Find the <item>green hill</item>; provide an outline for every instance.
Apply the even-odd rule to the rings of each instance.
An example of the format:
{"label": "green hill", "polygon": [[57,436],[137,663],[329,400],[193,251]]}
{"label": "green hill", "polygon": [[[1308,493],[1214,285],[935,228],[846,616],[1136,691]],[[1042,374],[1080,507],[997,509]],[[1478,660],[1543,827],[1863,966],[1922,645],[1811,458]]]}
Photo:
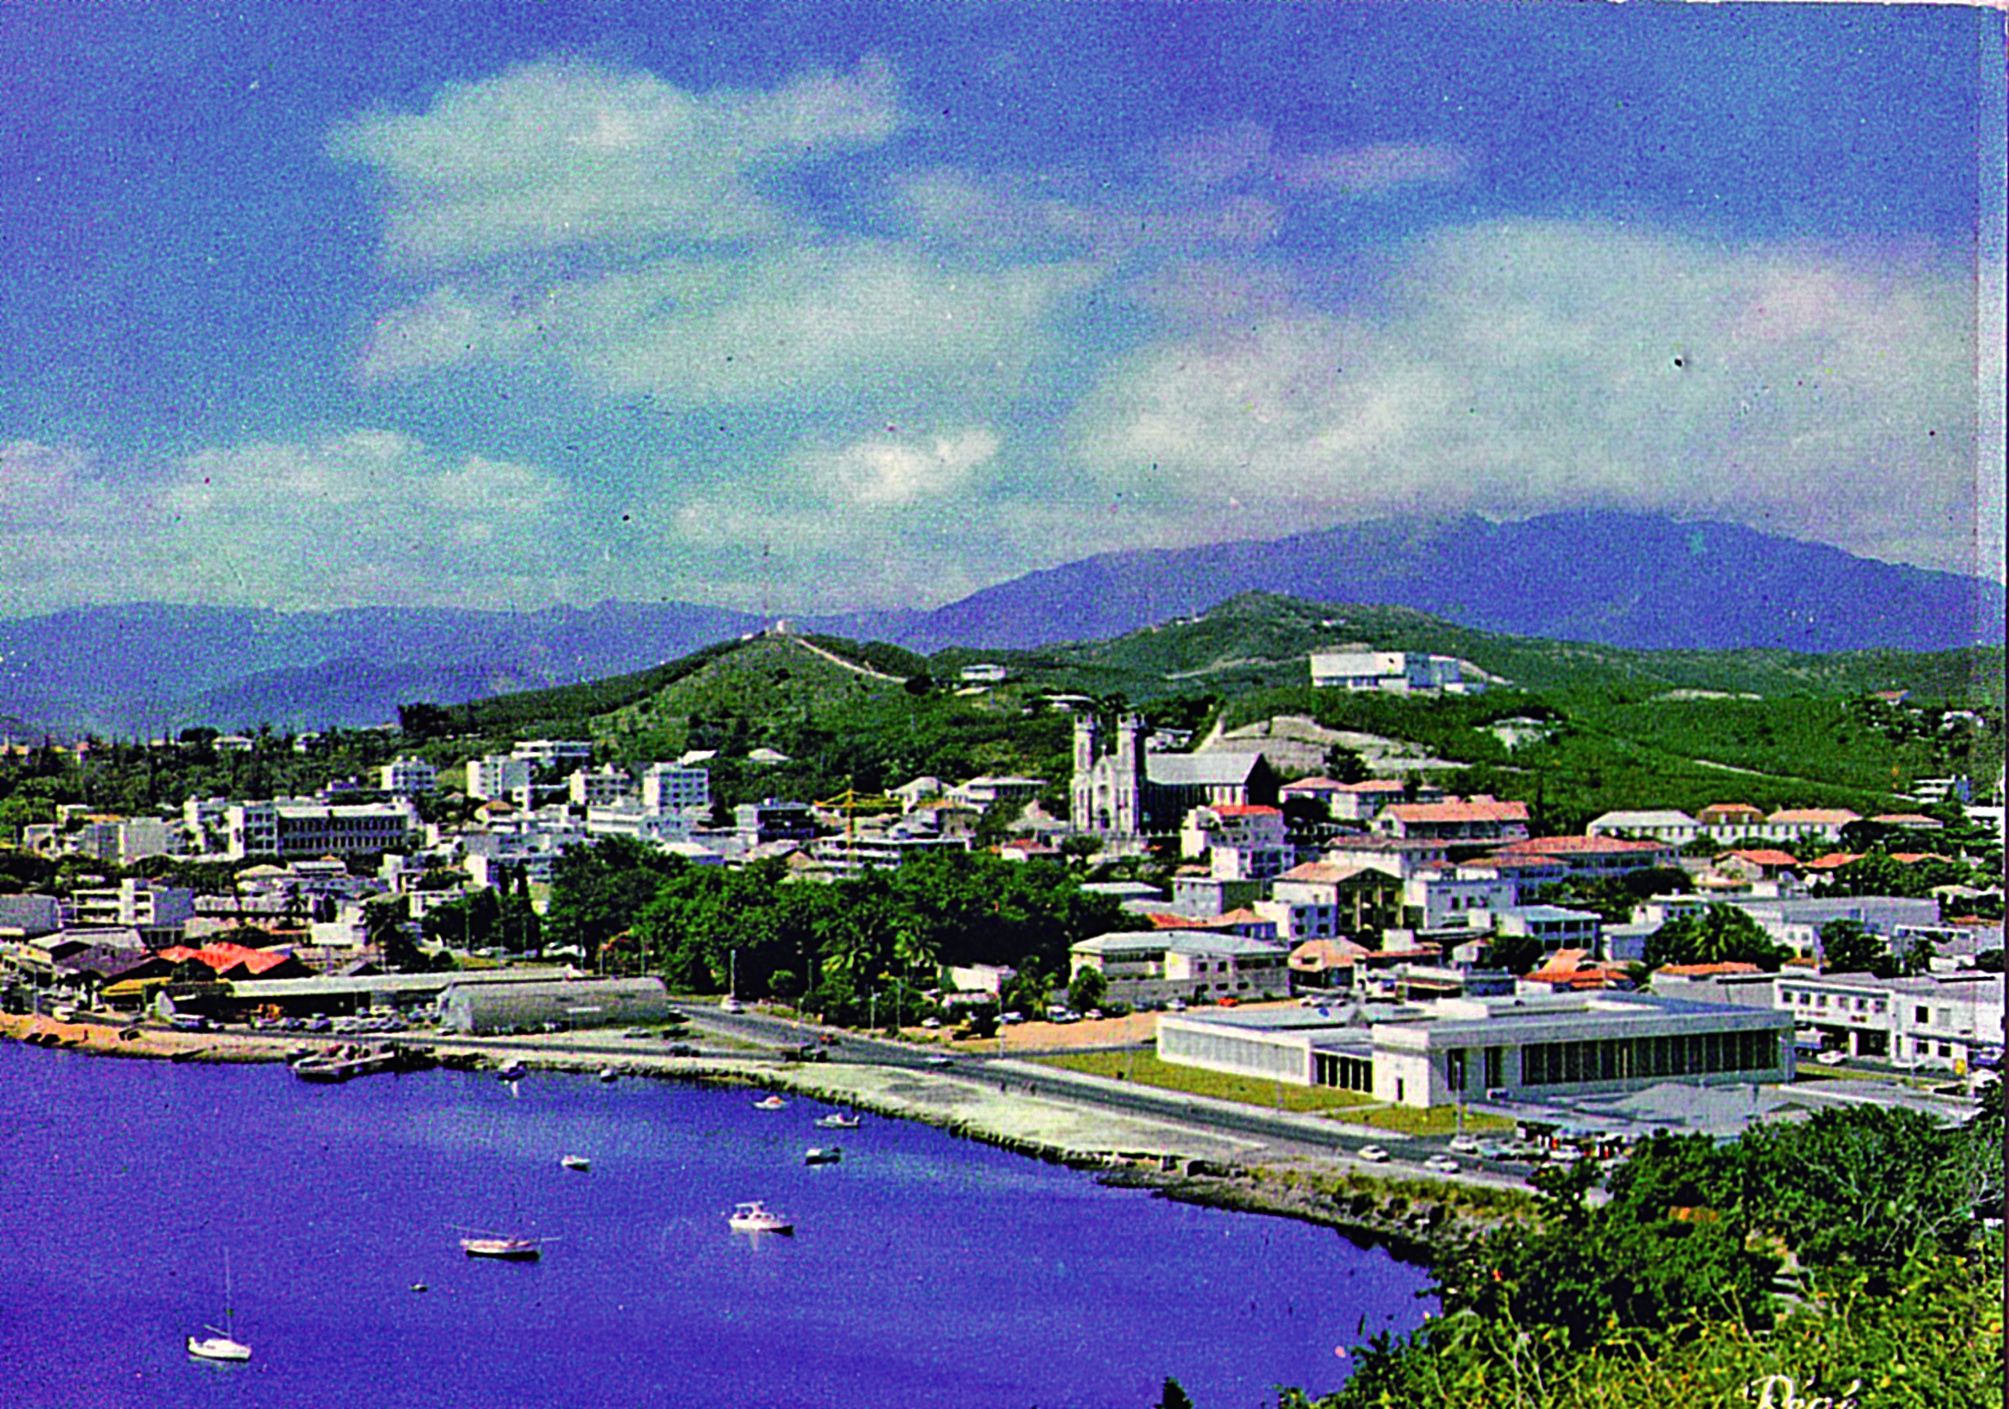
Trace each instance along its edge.
{"label": "green hill", "polygon": [[[1409,609],[1328,605],[1250,593],[1206,613],[1117,638],[1021,652],[944,651],[927,659],[885,644],[771,633],[710,647],[652,670],[572,687],[492,699],[444,712],[454,733],[499,741],[542,734],[594,738],[610,756],[631,763],[713,749],[714,794],[729,802],[766,795],[827,796],[849,785],[873,792],[928,772],[951,780],[989,771],[1034,774],[1064,788],[1069,752],[1069,717],[1044,706],[1046,695],[1065,692],[1142,706],[1157,722],[1230,728],[1283,714],[1410,742],[1472,770],[1456,784],[1540,803],[1548,825],[1574,828],[1599,810],[1650,805],[1696,807],[1718,799],[1881,808],[1912,778],[1959,771],[1986,783],[2001,767],[2002,650],[1996,648],[1938,653],[1643,652],[1476,632]],[[1505,682],[1482,695],[1421,698],[1312,690],[1308,654],[1345,643],[1455,655]],[[1551,721],[1550,738],[1510,750],[1487,726],[1520,715]],[[977,659],[1006,664],[1012,679],[988,691],[964,693],[946,683]],[[1907,708],[1883,706],[1866,697],[1893,688],[1912,692]],[[789,761],[756,766],[745,755],[765,747]],[[1980,725],[1945,713],[1952,708],[1978,711]]]}

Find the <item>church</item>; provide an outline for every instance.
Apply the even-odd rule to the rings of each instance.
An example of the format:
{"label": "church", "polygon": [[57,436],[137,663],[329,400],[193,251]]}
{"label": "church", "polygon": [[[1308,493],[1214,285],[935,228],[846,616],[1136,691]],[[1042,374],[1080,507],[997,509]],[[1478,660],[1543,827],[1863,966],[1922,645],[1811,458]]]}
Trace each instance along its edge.
{"label": "church", "polygon": [[1070,818],[1076,831],[1122,841],[1175,833],[1189,810],[1204,805],[1276,804],[1279,778],[1259,751],[1172,753],[1148,748],[1144,720],[1134,713],[1119,716],[1109,748],[1105,748],[1101,724],[1091,713],[1075,720]]}

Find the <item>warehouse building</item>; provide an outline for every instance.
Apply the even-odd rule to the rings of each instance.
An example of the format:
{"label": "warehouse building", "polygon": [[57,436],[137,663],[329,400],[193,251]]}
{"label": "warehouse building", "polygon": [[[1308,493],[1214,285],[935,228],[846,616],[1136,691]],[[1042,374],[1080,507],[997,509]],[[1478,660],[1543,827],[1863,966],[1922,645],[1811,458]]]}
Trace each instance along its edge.
{"label": "warehouse building", "polygon": [[1421,1108],[1489,1099],[1541,1099],[1577,1093],[1631,1091],[1672,1080],[1703,1083],[1791,1081],[1795,1069],[1792,1015],[1760,1008],[1675,1001],[1631,993],[1597,992],[1454,999],[1384,1008],[1352,1004],[1319,1009],[1263,1009],[1166,1014],[1158,1020],[1157,1055],[1168,1063],[1301,1085],[1326,1085],[1359,1091],[1390,1103]]}
{"label": "warehouse building", "polygon": [[541,1030],[555,1023],[567,1029],[653,1024],[667,1021],[671,1009],[664,983],[655,978],[612,978],[505,984],[466,982],[450,984],[440,996],[440,1031],[474,1035]]}

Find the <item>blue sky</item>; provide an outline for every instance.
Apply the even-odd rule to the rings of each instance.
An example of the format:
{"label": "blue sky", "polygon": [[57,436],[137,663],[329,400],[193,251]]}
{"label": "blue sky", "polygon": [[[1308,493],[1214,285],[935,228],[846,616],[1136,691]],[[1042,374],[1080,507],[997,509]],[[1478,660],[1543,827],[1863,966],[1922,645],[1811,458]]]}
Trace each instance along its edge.
{"label": "blue sky", "polygon": [[2000,306],[2001,16],[1945,6],[606,4],[14,6],[0,16],[0,602],[0,613],[137,599],[307,607],[390,602],[529,608],[612,597],[796,609],[939,603],[1019,572],[1103,550],[1269,536],[1397,513],[1522,515],[1591,504],[1729,519],[1893,560],[2001,575],[2001,409]]}

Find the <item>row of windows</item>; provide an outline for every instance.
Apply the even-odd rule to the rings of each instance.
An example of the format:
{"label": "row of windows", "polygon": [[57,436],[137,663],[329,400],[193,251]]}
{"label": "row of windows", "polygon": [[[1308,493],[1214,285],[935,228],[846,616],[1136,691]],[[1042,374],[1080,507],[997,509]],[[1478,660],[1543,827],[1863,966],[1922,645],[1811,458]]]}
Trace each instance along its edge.
{"label": "row of windows", "polygon": [[1631,1039],[1609,1039],[1527,1045],[1522,1052],[1522,1083],[1529,1086],[1619,1081],[1734,1071],[1770,1070],[1778,1065],[1779,1037],[1774,1031],[1756,1030],[1736,1032],[1706,1032]]}
{"label": "row of windows", "polygon": [[1371,1059],[1332,1053],[1314,1053],[1314,1079],[1316,1084],[1367,1093],[1373,1091],[1373,1068]]}

